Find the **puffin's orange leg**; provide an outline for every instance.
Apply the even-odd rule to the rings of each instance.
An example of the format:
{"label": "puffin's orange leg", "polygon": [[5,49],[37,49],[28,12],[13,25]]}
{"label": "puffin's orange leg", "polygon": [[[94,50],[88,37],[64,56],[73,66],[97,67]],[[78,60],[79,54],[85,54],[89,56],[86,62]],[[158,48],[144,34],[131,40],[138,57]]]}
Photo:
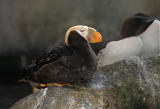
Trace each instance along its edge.
{"label": "puffin's orange leg", "polygon": [[46,84],[40,84],[41,87],[48,87],[54,85],[60,87],[62,87],[68,85],[68,83],[48,83]]}
{"label": "puffin's orange leg", "polygon": [[33,93],[37,93],[40,89],[36,88],[33,88]]}

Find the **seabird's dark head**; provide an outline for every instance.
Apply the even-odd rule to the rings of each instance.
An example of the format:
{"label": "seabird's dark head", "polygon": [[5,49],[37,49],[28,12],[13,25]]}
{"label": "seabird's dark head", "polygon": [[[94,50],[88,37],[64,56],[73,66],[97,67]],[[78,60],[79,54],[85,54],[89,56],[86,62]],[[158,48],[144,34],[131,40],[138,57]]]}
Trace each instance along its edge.
{"label": "seabird's dark head", "polygon": [[85,65],[86,68],[90,71],[95,71],[97,67],[96,68],[97,64],[96,55],[92,48],[91,47],[89,43],[97,43],[102,41],[102,37],[101,34],[94,29],[90,27],[78,25],[78,26],[71,27],[66,33],[65,40],[66,45],[74,51],[75,51],[75,57],[79,56],[78,57],[78,62],[83,63],[83,67]]}
{"label": "seabird's dark head", "polygon": [[65,37],[65,41],[66,45],[68,45],[72,44],[74,46],[83,45],[83,41],[85,43],[97,43],[102,41],[102,37],[101,34],[94,29],[90,27],[81,25],[77,25],[79,26],[74,26],[68,29],[68,31],[66,33]]}

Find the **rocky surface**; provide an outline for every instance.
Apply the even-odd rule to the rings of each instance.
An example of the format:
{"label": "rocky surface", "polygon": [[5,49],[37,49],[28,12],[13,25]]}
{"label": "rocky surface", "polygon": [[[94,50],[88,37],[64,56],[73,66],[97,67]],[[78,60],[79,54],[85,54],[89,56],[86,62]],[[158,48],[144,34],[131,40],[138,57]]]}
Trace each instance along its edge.
{"label": "rocky surface", "polygon": [[[83,89],[67,87],[62,88],[56,87],[52,87],[41,90],[39,93],[31,95],[19,101],[13,105],[11,109],[159,109],[160,107],[160,55],[152,58],[146,59],[140,59],[135,57],[109,65],[101,69],[97,72],[96,76],[93,76],[93,81],[90,83],[89,88]],[[89,89],[93,87],[95,89]]]}
{"label": "rocky surface", "polygon": [[97,91],[90,89],[76,89],[70,88],[52,87],[48,87],[50,88],[46,88],[41,90],[36,94],[33,94],[21,100],[15,104],[13,106],[11,109],[103,109],[103,105],[104,105],[103,101],[103,97],[101,93]]}
{"label": "rocky surface", "polygon": [[115,109],[159,109],[160,107],[160,57],[156,55],[156,57],[145,59],[134,58],[119,62],[116,63],[108,66],[102,69],[101,72],[103,72],[106,77],[106,79],[103,83],[107,83],[106,86],[103,91],[105,96],[110,100],[110,102]]}

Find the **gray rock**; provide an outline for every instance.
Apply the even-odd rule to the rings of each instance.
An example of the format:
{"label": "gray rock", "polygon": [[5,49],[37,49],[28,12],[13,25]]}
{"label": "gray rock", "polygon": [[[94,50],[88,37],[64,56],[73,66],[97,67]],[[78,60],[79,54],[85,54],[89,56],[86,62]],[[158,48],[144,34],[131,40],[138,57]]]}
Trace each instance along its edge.
{"label": "gray rock", "polygon": [[30,95],[27,97],[19,101],[12,106],[11,109],[103,109],[103,98],[102,94],[94,90],[90,89],[76,89],[70,88],[54,87],[50,87],[41,90],[37,93]]}
{"label": "gray rock", "polygon": [[69,87],[51,87],[41,90],[38,94],[33,94],[19,101],[13,105],[11,109],[160,109],[160,56],[144,59],[135,58],[129,59],[115,63],[111,65],[106,66],[98,71],[96,75],[91,83],[89,87],[94,89],[90,89],[88,88],[84,89]]}
{"label": "gray rock", "polygon": [[160,109],[160,56],[155,56],[157,57],[138,59],[140,58],[135,58],[129,59],[115,63],[111,65],[105,67],[100,71],[106,76],[106,80],[104,82],[106,86],[103,91],[105,97],[107,97],[112,105],[112,107],[114,107],[117,109]]}

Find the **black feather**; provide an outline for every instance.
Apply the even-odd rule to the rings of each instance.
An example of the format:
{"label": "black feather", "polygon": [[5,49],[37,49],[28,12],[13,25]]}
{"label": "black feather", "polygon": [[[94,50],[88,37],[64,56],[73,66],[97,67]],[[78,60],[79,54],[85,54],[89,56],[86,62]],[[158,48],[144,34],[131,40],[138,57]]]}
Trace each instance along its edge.
{"label": "black feather", "polygon": [[125,20],[123,23],[121,30],[121,37],[125,38],[128,37],[132,36],[136,36],[142,33],[152,24],[155,19],[155,18],[152,17],[142,13],[139,13],[135,14],[136,15],[130,17],[126,19]]}
{"label": "black feather", "polygon": [[23,78],[24,76],[26,80],[29,76],[31,80],[32,77],[33,79],[34,77],[33,73],[37,71],[44,65],[50,62],[53,62],[57,60],[63,56],[70,56],[72,55],[72,51],[69,47],[64,44],[60,44],[60,45],[54,48],[48,52],[45,53],[40,56],[31,62],[33,63],[29,65],[24,68],[23,73]]}

